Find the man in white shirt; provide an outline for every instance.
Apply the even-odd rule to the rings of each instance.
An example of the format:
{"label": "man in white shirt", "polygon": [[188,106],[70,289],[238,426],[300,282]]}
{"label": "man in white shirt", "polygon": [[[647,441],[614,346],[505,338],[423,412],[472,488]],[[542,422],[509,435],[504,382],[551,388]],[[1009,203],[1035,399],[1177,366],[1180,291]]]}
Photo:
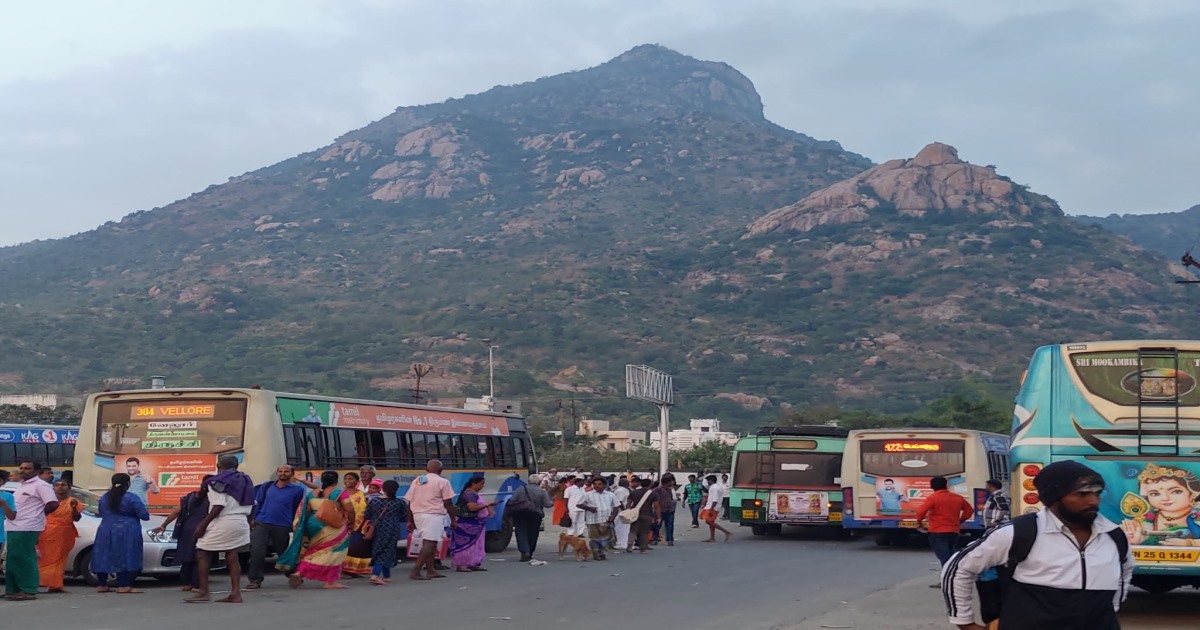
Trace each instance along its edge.
{"label": "man in white shirt", "polygon": [[710,537],[702,542],[715,542],[715,535],[717,530],[724,532],[726,542],[731,538],[731,532],[716,522],[723,506],[723,502],[727,495],[727,490],[724,485],[719,482],[716,475],[709,475],[706,479],[709,483],[704,509],[701,512],[701,518],[708,526],[710,530]]}
{"label": "man in white shirt", "polygon": [[[616,540],[615,548],[619,550],[624,550],[629,548],[629,536],[632,525],[618,518],[614,521],[614,525]],[[618,511],[629,508],[628,501],[630,493],[628,478],[621,477],[618,481],[617,487],[613,489],[613,494],[618,506]]]}
{"label": "man in white shirt", "polygon": [[236,456],[227,454],[217,458],[218,473],[204,483],[208,488],[209,513],[195,530],[199,591],[184,601],[191,603],[210,602],[209,580],[210,554],[224,553],[231,582],[231,594],[217,601],[228,603],[241,603],[239,552],[249,547],[251,541],[249,519],[254,506],[255,488],[251,478],[237,470],[239,463]]}
{"label": "man in white shirt", "polygon": [[614,545],[614,531],[612,525],[618,512],[618,503],[615,495],[611,492],[606,491],[606,482],[603,477],[597,476],[592,479],[592,487],[593,491],[585,494],[578,504],[579,508],[584,511],[589,541],[595,560],[606,560],[605,549],[610,548]]}
{"label": "man in white shirt", "polygon": [[586,535],[586,525],[584,517],[585,511],[579,507],[579,501],[584,497],[585,493],[584,486],[585,480],[581,474],[573,479],[573,485],[566,489],[564,496],[567,502],[567,506],[568,514],[571,519],[571,525],[567,533],[572,536],[580,537]]}

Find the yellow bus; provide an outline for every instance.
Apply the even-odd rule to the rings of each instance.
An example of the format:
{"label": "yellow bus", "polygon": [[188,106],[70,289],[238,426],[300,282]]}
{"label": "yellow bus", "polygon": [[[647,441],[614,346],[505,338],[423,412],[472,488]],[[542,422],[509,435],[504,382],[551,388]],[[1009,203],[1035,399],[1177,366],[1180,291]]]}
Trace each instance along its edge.
{"label": "yellow bus", "polygon": [[256,388],[164,388],[91,394],[85,403],[75,454],[74,485],[94,497],[107,490],[113,472],[126,472],[136,479],[131,490],[144,498],[151,513],[169,513],[186,493],[198,488],[203,475],[215,472],[218,455],[235,454],[243,462],[240,468],[258,484],[270,480],[280,463],[292,464],[301,478],[317,480],[323,470],[356,471],[363,465],[376,466],[379,479],[399,481],[402,494],[431,458],[444,461],[445,475],[459,492],[470,476],[481,475],[487,479],[484,494],[503,502],[488,524],[487,545],[490,552],[502,551],[511,542],[512,526],[503,519],[503,504],[523,482],[520,475],[535,470],[532,447],[523,417],[487,411],[275,392]]}
{"label": "yellow bus", "polygon": [[858,430],[850,431],[842,461],[841,483],[843,490],[843,528],[864,533],[879,533],[879,545],[903,544],[918,524],[914,515],[931,492],[930,479],[936,476],[947,477],[950,491],[963,495],[975,508],[975,517],[963,524],[963,532],[981,532],[985,529],[982,519],[982,511],[987,498],[986,481],[993,479],[1004,482],[1009,476],[1008,454],[1009,436],[973,430],[957,429],[898,428]]}

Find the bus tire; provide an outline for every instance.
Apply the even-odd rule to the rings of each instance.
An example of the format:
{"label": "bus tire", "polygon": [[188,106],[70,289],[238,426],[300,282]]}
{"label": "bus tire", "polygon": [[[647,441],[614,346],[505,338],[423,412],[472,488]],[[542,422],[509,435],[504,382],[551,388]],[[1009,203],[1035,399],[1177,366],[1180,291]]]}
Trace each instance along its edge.
{"label": "bus tire", "polygon": [[767,526],[767,534],[771,536],[778,536],[782,535],[783,529],[783,524],[771,524]]}
{"label": "bus tire", "polygon": [[513,534],[513,527],[511,519],[504,518],[501,529],[493,532],[491,531],[485,533],[485,551],[488,553],[501,553],[505,551],[511,542]]}
{"label": "bus tire", "polygon": [[1132,585],[1153,594],[1161,594],[1169,592],[1182,585],[1180,581],[1175,578],[1160,576],[1146,576],[1141,575],[1133,577]]}
{"label": "bus tire", "polygon": [[751,525],[753,535],[758,536],[767,536],[767,526],[755,524],[756,525]]}

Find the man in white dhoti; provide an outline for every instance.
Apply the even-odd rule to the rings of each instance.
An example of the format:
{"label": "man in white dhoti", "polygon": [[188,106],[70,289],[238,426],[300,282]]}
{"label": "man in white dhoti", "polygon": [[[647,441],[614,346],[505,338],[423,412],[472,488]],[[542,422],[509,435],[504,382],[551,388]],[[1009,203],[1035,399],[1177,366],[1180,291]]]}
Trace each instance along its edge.
{"label": "man in white dhoti", "polygon": [[225,553],[226,564],[232,583],[230,595],[217,601],[225,603],[241,603],[239,551],[250,546],[249,518],[254,504],[254,485],[250,477],[238,471],[238,459],[232,455],[223,455],[218,460],[218,473],[207,481],[210,512],[195,530],[196,546],[196,555],[199,591],[185,601],[189,603],[210,602],[209,573],[211,561],[210,553]]}
{"label": "man in white dhoti", "polygon": [[586,533],[587,529],[585,521],[585,511],[578,506],[579,502],[583,497],[585,493],[585,480],[583,476],[579,475],[574,480],[573,485],[566,490],[564,497],[567,501],[568,514],[571,519],[571,525],[568,529],[568,534],[572,536],[583,537]]}
{"label": "man in white dhoti", "polygon": [[[624,522],[621,518],[617,518],[614,522],[616,541],[615,549],[623,551],[629,549],[629,536],[632,524]],[[617,501],[619,510],[629,509],[628,500],[630,493],[628,478],[623,477],[618,480],[618,486],[612,491]]]}

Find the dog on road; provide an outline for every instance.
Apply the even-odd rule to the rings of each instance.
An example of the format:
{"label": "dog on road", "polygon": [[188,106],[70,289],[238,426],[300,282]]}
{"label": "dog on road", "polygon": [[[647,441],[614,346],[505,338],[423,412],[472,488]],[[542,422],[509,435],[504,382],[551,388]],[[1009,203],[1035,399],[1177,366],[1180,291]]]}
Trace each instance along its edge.
{"label": "dog on road", "polygon": [[574,556],[576,561],[581,562],[585,561],[590,557],[591,553],[587,540],[581,537],[573,536],[561,532],[559,539],[558,546],[558,559],[563,561],[565,552],[568,548],[572,548]]}

